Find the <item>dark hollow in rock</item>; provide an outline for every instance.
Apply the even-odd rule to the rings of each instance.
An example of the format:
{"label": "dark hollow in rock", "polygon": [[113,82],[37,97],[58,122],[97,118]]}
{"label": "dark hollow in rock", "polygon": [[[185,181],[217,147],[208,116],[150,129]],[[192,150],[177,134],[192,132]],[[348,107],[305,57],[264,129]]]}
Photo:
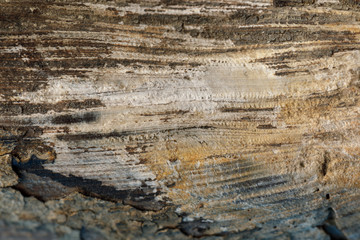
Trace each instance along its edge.
{"label": "dark hollow in rock", "polygon": [[195,237],[202,237],[207,235],[206,232],[207,231],[210,229],[210,224],[207,222],[201,219],[199,220],[197,220],[189,222],[182,222],[180,225],[180,230],[187,235],[189,235]]}
{"label": "dark hollow in rock", "polygon": [[273,3],[274,6],[277,7],[294,6],[301,6],[310,5],[315,3],[315,0],[274,0]]}
{"label": "dark hollow in rock", "polygon": [[82,123],[80,122],[89,123],[94,122],[98,119],[98,115],[96,113],[92,112],[88,112],[84,114],[71,114],[73,115],[68,114],[64,115],[56,116],[52,121],[53,124],[65,124]]}
{"label": "dark hollow in rock", "polygon": [[152,189],[142,189],[118,190],[114,187],[103,185],[102,182],[96,180],[84,178],[72,175],[66,176],[63,175],[44,168],[43,164],[45,164],[48,160],[39,159],[33,154],[28,162],[22,162],[13,158],[12,163],[12,167],[19,177],[19,184],[14,187],[21,191],[26,196],[32,196],[36,197],[40,200],[45,201],[52,199],[57,199],[65,196],[75,191],[77,191],[85,195],[116,202],[121,201],[125,204],[130,205],[142,210],[146,210],[157,211],[162,209],[167,204],[154,198],[160,193],[158,192],[154,193]]}

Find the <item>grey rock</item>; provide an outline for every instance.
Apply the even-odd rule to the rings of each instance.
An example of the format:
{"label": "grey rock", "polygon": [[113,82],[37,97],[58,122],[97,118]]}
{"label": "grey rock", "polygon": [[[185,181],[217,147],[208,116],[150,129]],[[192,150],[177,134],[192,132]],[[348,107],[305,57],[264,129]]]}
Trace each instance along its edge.
{"label": "grey rock", "polygon": [[80,233],[80,239],[83,240],[105,240],[106,238],[103,233],[102,234],[100,230],[94,228],[90,228],[82,227]]}

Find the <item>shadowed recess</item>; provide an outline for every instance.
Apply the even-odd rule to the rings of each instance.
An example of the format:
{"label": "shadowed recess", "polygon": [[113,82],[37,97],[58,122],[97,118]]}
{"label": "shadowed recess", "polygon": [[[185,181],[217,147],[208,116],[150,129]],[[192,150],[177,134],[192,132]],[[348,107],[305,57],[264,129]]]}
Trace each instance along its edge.
{"label": "shadowed recess", "polygon": [[12,160],[12,166],[14,170],[19,176],[20,180],[19,184],[14,187],[21,191],[26,196],[34,196],[43,201],[64,197],[72,192],[77,191],[86,195],[112,201],[122,201],[127,204],[143,210],[149,210],[156,211],[162,209],[166,203],[154,199],[160,193],[158,192],[154,193],[153,190],[146,187],[138,189],[118,190],[114,187],[103,185],[101,181],[79,177],[72,175],[67,176],[48,170],[43,167],[47,160],[38,159],[35,155],[32,155],[29,161],[24,163],[16,160],[14,157]]}

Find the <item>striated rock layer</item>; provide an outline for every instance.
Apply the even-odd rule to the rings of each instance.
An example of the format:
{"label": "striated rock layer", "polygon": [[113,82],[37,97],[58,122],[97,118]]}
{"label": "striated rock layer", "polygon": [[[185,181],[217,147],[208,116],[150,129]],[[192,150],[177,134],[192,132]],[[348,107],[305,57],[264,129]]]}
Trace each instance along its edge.
{"label": "striated rock layer", "polygon": [[0,5],[0,148],[0,213],[0,238],[127,239],[183,239],[197,237],[216,239],[360,239],[360,101],[360,2],[356,0],[294,0],[202,1],[195,0],[99,1],[2,1]]}

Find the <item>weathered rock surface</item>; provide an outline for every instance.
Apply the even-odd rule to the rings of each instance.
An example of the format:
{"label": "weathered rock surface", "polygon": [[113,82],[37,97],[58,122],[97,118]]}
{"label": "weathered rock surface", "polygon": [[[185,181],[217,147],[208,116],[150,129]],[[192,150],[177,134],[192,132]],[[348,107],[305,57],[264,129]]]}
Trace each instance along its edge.
{"label": "weathered rock surface", "polygon": [[184,239],[196,237],[211,239],[360,239],[360,131],[360,3],[356,0],[274,0],[218,1],[177,0],[119,1],[9,1],[0,1],[0,239]]}

